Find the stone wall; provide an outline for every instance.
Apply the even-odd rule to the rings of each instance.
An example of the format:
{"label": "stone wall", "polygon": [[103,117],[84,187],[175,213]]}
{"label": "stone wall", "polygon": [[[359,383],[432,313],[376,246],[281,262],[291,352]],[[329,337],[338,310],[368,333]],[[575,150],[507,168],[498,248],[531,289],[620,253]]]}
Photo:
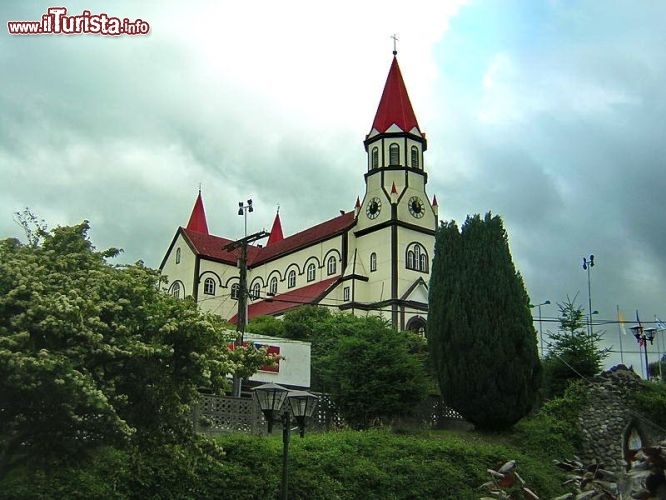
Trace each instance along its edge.
{"label": "stone wall", "polygon": [[624,451],[625,442],[633,428],[635,437],[639,436],[643,446],[660,442],[664,437],[663,432],[632,408],[630,395],[641,390],[642,380],[632,371],[621,365],[598,376],[587,382],[588,396],[587,403],[580,413],[578,421],[583,440],[581,454],[583,461],[587,463],[597,460],[604,464],[609,469],[622,472],[625,468]]}

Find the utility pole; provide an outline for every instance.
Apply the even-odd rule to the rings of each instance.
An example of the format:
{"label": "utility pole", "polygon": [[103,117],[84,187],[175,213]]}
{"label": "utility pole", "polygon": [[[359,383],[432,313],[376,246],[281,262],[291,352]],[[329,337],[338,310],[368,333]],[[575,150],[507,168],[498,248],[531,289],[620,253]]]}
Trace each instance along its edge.
{"label": "utility pole", "polygon": [[[247,321],[247,300],[249,295],[249,291],[247,285],[247,250],[248,244],[269,236],[271,234],[263,230],[248,236],[228,244],[222,249],[230,251],[240,247],[240,254],[238,262],[238,266],[240,270],[239,275],[238,305],[237,322],[237,329],[236,348],[242,347],[244,342],[244,334]],[[234,376],[232,394],[235,397],[241,397],[241,385],[242,381],[238,376]]]}

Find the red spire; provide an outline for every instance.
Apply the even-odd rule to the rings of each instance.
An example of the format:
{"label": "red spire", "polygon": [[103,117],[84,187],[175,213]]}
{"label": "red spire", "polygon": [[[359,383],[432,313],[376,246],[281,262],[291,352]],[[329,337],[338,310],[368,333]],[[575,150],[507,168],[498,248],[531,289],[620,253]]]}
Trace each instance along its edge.
{"label": "red spire", "polygon": [[409,132],[415,127],[420,130],[398,65],[397,58],[394,56],[372,127],[380,133],[385,133],[392,124],[396,124],[403,132]]}
{"label": "red spire", "polygon": [[187,229],[192,231],[209,235],[204,207],[201,194],[201,190],[199,190],[199,193],[192,211],[189,221],[187,225]]}
{"label": "red spire", "polygon": [[438,206],[437,199],[436,200],[436,195],[433,195],[433,197],[432,206],[434,207]]}
{"label": "red spire", "polygon": [[396,186],[394,181],[392,184],[391,190],[391,194],[397,194],[397,191]]}
{"label": "red spire", "polygon": [[282,229],[281,222],[279,215],[279,207],[270,232],[269,240],[268,238],[267,246],[269,246],[283,240],[284,238]]}
{"label": "red spire", "polygon": [[357,201],[356,199],[355,207],[356,209],[360,208],[361,204],[360,206],[360,199],[357,195]]}

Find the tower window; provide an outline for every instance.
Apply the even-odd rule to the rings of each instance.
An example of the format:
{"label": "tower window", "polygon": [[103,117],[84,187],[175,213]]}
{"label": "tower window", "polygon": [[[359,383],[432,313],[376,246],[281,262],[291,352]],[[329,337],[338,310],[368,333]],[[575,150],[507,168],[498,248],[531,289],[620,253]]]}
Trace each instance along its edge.
{"label": "tower window", "polygon": [[370,254],[370,271],[373,272],[377,270],[377,256],[375,252],[374,252]]}
{"label": "tower window", "polygon": [[417,147],[412,145],[411,150],[411,166],[414,168],[418,168],[420,167],[419,160],[419,152]]}
{"label": "tower window", "polygon": [[239,298],[240,286],[238,283],[234,283],[231,287],[231,299],[234,300],[238,300]]}
{"label": "tower window", "polygon": [[343,300],[345,301],[349,301],[350,299],[350,287],[344,287],[343,294]]}
{"label": "tower window", "polygon": [[328,275],[332,275],[336,273],[336,261],[334,256],[332,256],[328,259],[327,264],[327,271]]}
{"label": "tower window", "polygon": [[406,256],[406,268],[417,271],[427,273],[429,272],[429,262],[427,253],[424,247],[418,243],[413,243],[408,246]]}
{"label": "tower window", "polygon": [[399,165],[400,163],[400,149],[398,144],[397,143],[393,143],[389,145],[389,164],[392,165]]}
{"label": "tower window", "polygon": [[272,295],[276,295],[277,293],[277,291],[278,281],[276,277],[273,277],[270,282],[269,289],[269,294]]}
{"label": "tower window", "polygon": [[260,282],[259,284],[258,282],[253,285],[251,295],[253,300],[258,300],[260,297],[261,296],[260,291]]}
{"label": "tower window", "polygon": [[308,266],[307,271],[307,281],[310,282],[315,280],[316,269],[314,264],[312,263]]}
{"label": "tower window", "polygon": [[293,270],[289,272],[288,277],[288,288],[294,288],[296,283],[296,274],[294,270]]}
{"label": "tower window", "polygon": [[204,294],[209,295],[215,295],[215,291],[216,287],[215,282],[212,278],[206,278],[204,282]]}
{"label": "tower window", "polygon": [[181,260],[181,249],[179,246],[176,250],[175,259],[176,264],[179,264]]}
{"label": "tower window", "polygon": [[377,147],[373,147],[371,154],[371,168],[374,169],[378,168],[378,149]]}

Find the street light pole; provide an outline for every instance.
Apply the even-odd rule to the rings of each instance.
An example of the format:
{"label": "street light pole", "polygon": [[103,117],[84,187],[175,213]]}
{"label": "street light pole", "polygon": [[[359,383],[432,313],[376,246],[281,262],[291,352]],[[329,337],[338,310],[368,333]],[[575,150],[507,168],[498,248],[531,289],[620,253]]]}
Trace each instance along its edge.
{"label": "street light pole", "polygon": [[305,391],[289,390],[277,384],[269,383],[254,388],[254,398],[266,418],[268,426],[268,432],[271,433],[273,421],[280,412],[283,429],[283,449],[281,494],[280,499],[288,500],[288,452],[291,428],[291,417],[294,417],[298,426],[300,436],[304,437],[306,417],[311,417],[317,405],[318,398],[312,394]]}
{"label": "street light pole", "polygon": [[590,278],[591,269],[594,265],[594,255],[591,254],[588,261],[584,256],[582,265],[583,269],[587,271],[588,291],[588,311],[589,315],[588,332],[589,337],[591,338],[593,334],[592,317],[592,311],[591,288],[591,276]]}
{"label": "street light pole", "polygon": [[649,380],[649,367],[647,347],[647,341],[653,344],[654,339],[657,328],[645,328],[640,324],[639,324],[630,328],[632,331],[639,345],[639,351],[641,346],[644,348],[645,365],[645,369],[646,375],[645,380]]}
{"label": "street light pole", "polygon": [[544,356],[544,346],[542,326],[542,318],[541,307],[544,305],[548,305],[551,303],[549,299],[539,304],[534,305],[530,304],[530,308],[538,307],[539,334],[540,336],[541,355],[542,359]]}

